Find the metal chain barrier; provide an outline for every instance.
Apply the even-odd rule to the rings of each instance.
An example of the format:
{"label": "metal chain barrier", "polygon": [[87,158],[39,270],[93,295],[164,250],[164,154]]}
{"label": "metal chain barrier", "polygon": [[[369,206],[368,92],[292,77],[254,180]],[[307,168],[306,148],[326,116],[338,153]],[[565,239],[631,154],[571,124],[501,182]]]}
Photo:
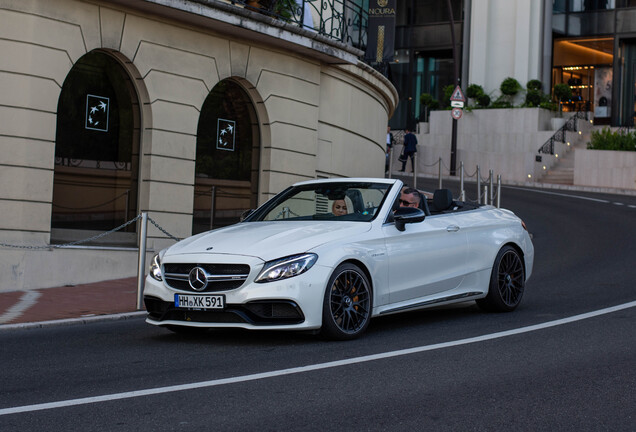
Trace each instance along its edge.
{"label": "metal chain barrier", "polygon": [[[167,231],[163,228],[155,221],[150,217],[148,215],[148,220],[158,229],[167,236],[171,239],[177,241],[179,241],[182,240],[174,236]],[[141,217],[141,215],[140,214],[137,218]]]}
{"label": "metal chain barrier", "polygon": [[[95,241],[113,233],[119,231],[136,222],[143,217],[141,213],[134,218],[113,229],[88,238],[62,244],[55,244],[42,246],[22,245],[9,244],[0,242],[0,247],[12,248],[14,249],[37,250],[45,250],[60,249],[79,245]],[[169,238],[176,241],[182,240],[171,234],[150,217],[147,218],[152,224]]]}
{"label": "metal chain barrier", "polygon": [[92,237],[71,242],[63,244],[59,244],[43,246],[29,246],[8,244],[4,243],[0,243],[0,246],[4,247],[20,249],[37,250],[47,250],[64,248],[78,245],[90,242],[104,237],[122,229],[135,222],[141,218],[141,215],[137,215],[136,217],[125,223],[109,231],[101,233]]}

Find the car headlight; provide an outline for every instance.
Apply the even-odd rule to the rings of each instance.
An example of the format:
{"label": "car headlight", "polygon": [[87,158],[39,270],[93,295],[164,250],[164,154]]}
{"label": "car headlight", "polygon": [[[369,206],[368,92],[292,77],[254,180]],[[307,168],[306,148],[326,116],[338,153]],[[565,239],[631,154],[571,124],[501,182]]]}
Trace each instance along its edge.
{"label": "car headlight", "polygon": [[162,278],[161,263],[159,254],[156,254],[153,258],[150,267],[149,271],[149,275],[154,279],[158,281],[162,281]]}
{"label": "car headlight", "polygon": [[268,282],[275,281],[292,277],[302,274],[311,268],[317,260],[318,256],[312,253],[296,255],[279,259],[265,263],[263,269],[256,278],[255,282],[263,283]]}

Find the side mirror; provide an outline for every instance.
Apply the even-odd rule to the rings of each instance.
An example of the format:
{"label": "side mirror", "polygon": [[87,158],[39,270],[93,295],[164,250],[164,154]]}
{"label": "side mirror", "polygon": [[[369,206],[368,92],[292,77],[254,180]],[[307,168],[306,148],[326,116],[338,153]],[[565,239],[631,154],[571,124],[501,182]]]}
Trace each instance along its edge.
{"label": "side mirror", "polygon": [[412,207],[401,207],[394,211],[393,217],[395,224],[396,228],[400,231],[405,231],[405,224],[410,223],[417,223],[422,221],[425,219],[425,215],[424,211],[418,208]]}
{"label": "side mirror", "polygon": [[240,220],[238,221],[242,222],[254,212],[254,209],[247,209],[249,210],[245,210],[240,216]]}

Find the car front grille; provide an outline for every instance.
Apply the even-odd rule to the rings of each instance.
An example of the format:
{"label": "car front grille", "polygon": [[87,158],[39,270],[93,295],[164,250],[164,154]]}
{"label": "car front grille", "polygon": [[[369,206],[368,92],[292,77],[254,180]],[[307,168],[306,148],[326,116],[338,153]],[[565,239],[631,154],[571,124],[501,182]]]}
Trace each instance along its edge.
{"label": "car front grille", "polygon": [[199,310],[175,308],[173,302],[166,302],[151,296],[143,296],[149,318],[159,322],[168,320],[173,321],[208,323],[248,323],[254,325],[290,325],[302,323],[305,318],[300,308],[295,302],[282,300],[272,301],[260,301],[250,302],[243,305],[228,305],[224,310]]}
{"label": "car front grille", "polygon": [[[198,292],[215,292],[231,290],[238,288],[244,283],[248,276],[250,271],[249,265],[243,264],[193,264],[195,263],[178,264],[166,263],[164,266],[164,279],[167,285],[172,288],[185,291]],[[205,289],[201,291],[194,290],[189,283],[189,274],[194,267],[199,267],[205,270],[207,277],[207,285]]]}

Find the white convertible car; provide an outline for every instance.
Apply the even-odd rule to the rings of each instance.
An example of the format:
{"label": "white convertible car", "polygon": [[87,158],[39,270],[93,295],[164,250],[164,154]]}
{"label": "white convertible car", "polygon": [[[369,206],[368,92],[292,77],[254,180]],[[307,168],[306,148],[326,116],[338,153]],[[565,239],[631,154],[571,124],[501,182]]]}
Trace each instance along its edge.
{"label": "white convertible car", "polygon": [[352,339],[364,332],[372,317],[428,307],[473,300],[485,310],[510,311],[518,307],[533,266],[534,248],[524,223],[509,210],[454,201],[448,189],[436,190],[431,200],[422,196],[420,208],[400,207],[402,181],[394,179],[349,178],[306,181],[294,185],[275,196],[237,224],[190,237],[160,252],[152,261],[144,292],[148,323],[167,327],[174,331],[190,331],[211,328],[233,327],[274,330],[313,330],[333,339]]}

